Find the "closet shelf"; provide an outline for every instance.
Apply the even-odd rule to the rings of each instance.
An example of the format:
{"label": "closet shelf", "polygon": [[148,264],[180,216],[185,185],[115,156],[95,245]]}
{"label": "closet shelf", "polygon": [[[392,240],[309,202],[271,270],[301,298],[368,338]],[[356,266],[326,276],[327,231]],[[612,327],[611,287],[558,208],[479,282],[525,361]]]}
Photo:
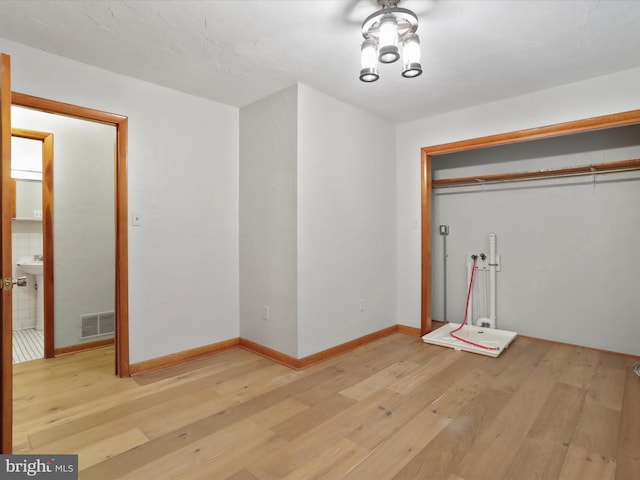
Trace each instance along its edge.
{"label": "closet shelf", "polygon": [[442,188],[456,186],[490,184],[551,178],[598,174],[640,170],[640,159],[631,159],[628,160],[609,162],[557,169],[553,169],[525,172],[505,173],[442,179],[436,179],[432,180],[432,188]]}

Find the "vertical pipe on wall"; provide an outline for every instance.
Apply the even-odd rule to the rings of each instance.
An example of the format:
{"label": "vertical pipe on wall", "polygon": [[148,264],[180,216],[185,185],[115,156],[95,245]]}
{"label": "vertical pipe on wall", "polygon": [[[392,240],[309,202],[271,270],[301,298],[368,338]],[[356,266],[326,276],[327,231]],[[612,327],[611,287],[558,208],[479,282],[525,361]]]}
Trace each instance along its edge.
{"label": "vertical pipe on wall", "polygon": [[[466,316],[469,325],[473,324],[472,310],[473,298],[473,291],[472,287],[469,291],[469,298],[467,303]],[[466,259],[467,275],[467,285],[470,285],[473,272],[474,268],[474,262],[471,255],[467,255]]]}
{"label": "vertical pipe on wall", "polygon": [[443,305],[444,309],[443,316],[443,321],[448,323],[447,314],[447,259],[448,255],[447,250],[447,236],[449,233],[449,225],[440,225],[440,233],[443,237],[443,267],[444,271],[443,276]]}
{"label": "vertical pipe on wall", "polygon": [[489,271],[490,277],[489,282],[490,286],[489,305],[489,328],[496,328],[496,269],[497,265],[496,256],[496,235],[492,233],[489,237],[490,244],[489,259]]}
{"label": "vertical pipe on wall", "polygon": [[447,237],[445,233],[443,236],[443,264],[444,268],[443,277],[443,309],[444,307],[443,318],[444,322],[447,322]]}

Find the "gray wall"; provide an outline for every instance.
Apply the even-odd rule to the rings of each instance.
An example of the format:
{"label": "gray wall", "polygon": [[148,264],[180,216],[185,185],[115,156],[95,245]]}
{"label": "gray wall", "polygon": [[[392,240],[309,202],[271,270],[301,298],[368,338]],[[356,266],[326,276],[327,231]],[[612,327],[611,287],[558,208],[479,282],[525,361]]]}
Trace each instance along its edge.
{"label": "gray wall", "polygon": [[[397,205],[396,217],[397,253],[396,267],[397,315],[398,324],[420,327],[421,283],[421,241],[420,148],[429,146],[511,132],[633,110],[640,109],[640,68],[632,69],[456,111],[430,116],[397,126],[396,157]],[[628,351],[631,343],[631,353],[640,354],[639,344],[625,339],[640,339],[640,322],[625,322],[623,333],[614,333],[607,326],[609,321],[600,319],[602,326],[586,338],[582,333],[572,332],[568,342],[595,347],[606,344],[616,351]],[[556,335],[556,322],[539,316],[536,328],[542,332],[541,337],[553,340],[565,340],[566,336]],[[516,321],[504,312],[506,278],[499,276],[498,322]],[[621,235],[633,238],[637,235],[638,222],[620,221]],[[504,255],[506,249],[515,244],[504,232],[497,231],[499,248]],[[474,247],[488,241],[484,236],[496,226],[486,223],[486,231],[472,240]],[[618,187],[608,191],[614,197],[608,201],[619,204],[629,200],[622,191],[617,201]],[[434,315],[441,316],[441,296],[434,295]],[[632,313],[635,301],[626,295],[626,303],[617,310],[625,308]],[[559,202],[541,204],[552,216]],[[447,219],[455,228],[450,235],[461,235],[457,221]],[[504,269],[510,268],[514,255],[504,257]],[[545,168],[557,168],[554,158],[545,163]],[[465,208],[473,207],[474,201],[465,201]],[[604,195],[598,180],[597,195]],[[515,165],[513,171],[521,170],[525,165]],[[433,222],[436,227],[441,220],[437,217]],[[624,343],[618,342],[621,335],[625,337]],[[503,200],[509,202],[515,201],[515,197]],[[528,304],[520,307],[520,311],[526,310]]]}
{"label": "gray wall", "polygon": [[[634,172],[481,186],[436,189],[434,193],[433,212],[433,318],[442,320],[443,310],[442,290],[443,242],[436,225],[447,224],[452,228],[447,240],[448,254],[448,316],[450,321],[460,322],[464,316],[466,289],[465,253],[488,252],[488,234],[496,232],[503,270],[498,273],[497,308],[498,328],[514,330],[522,334],[630,353],[637,352],[638,337],[633,335],[640,317],[640,276],[634,258],[640,239],[640,172]],[[464,177],[486,173],[532,171],[629,159],[640,157],[640,126],[634,126],[439,156],[434,158],[434,178]]]}

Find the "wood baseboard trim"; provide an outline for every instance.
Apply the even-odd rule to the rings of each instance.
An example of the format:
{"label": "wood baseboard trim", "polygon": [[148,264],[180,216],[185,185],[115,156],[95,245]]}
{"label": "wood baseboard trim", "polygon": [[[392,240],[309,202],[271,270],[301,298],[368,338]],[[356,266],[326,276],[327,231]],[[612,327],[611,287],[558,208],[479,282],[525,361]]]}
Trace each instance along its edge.
{"label": "wood baseboard trim", "polygon": [[422,336],[420,328],[397,324],[397,332],[413,336]]}
{"label": "wood baseboard trim", "polygon": [[92,350],[97,348],[101,348],[107,346],[112,345],[116,342],[114,338],[100,340],[62,347],[54,349],[54,356],[59,356],[66,355],[83,351]]}
{"label": "wood baseboard trim", "polygon": [[300,359],[298,368],[303,369],[342,354],[353,350],[359,347],[395,333],[398,332],[398,325],[394,325],[389,327],[355,339],[350,341]]}
{"label": "wood baseboard trim", "polygon": [[[401,333],[413,336],[421,336],[420,328],[397,324],[300,359],[295,358],[252,341],[242,338],[236,338],[137,363],[130,365],[130,375],[135,375],[170,366],[204,356],[211,355],[230,348],[241,348],[296,370],[301,370],[347,352],[395,333]],[[111,341],[102,341],[94,342],[56,349],[56,355],[97,348],[113,343],[112,338]],[[633,358],[640,358],[634,355],[617,352],[609,352],[605,350],[521,335],[517,335],[522,337],[536,340],[616,354]],[[434,321],[433,329],[441,327],[447,322]]]}
{"label": "wood baseboard trim", "polygon": [[627,353],[608,350],[603,349],[599,348],[580,345],[559,341],[524,335],[518,334],[515,340],[519,337],[527,339],[539,341],[544,342],[551,344],[590,350],[597,352],[617,355],[633,359],[640,360],[640,355],[636,355]]}
{"label": "wood baseboard trim", "polygon": [[[240,347],[293,369],[300,370],[311,366],[329,359],[355,349],[361,346],[400,331],[398,324],[369,334],[320,352],[298,359],[245,339],[240,338]],[[406,327],[407,330],[412,327]]]}
{"label": "wood baseboard trim", "polygon": [[204,356],[214,354],[226,349],[237,347],[241,348],[296,370],[300,370],[355,349],[360,346],[367,344],[397,332],[407,333],[413,335],[419,335],[419,329],[405,326],[394,325],[306,357],[298,359],[252,341],[242,338],[236,338],[149,360],[130,365],[130,375],[132,376],[173,365]]}
{"label": "wood baseboard trim", "polygon": [[130,365],[130,375],[132,376],[158,369],[170,366],[190,360],[220,352],[220,351],[240,346],[240,338],[231,339],[203,346],[148,360],[136,363]]}
{"label": "wood baseboard trim", "polygon": [[299,364],[300,360],[262,345],[240,337],[239,347],[244,349],[273,361],[294,369],[300,369]]}

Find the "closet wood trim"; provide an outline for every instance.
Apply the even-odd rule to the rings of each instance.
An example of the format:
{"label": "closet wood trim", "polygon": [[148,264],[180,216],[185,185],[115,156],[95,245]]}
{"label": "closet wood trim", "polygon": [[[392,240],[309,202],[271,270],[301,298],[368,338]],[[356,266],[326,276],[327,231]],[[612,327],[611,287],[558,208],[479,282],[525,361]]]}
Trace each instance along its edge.
{"label": "closet wood trim", "polygon": [[421,150],[421,212],[422,216],[421,277],[421,333],[424,335],[432,330],[432,320],[431,316],[432,300],[431,290],[432,286],[431,270],[432,266],[432,189],[433,185],[432,174],[432,164],[434,156],[444,154],[535,140],[640,123],[640,110],[623,112],[528,129],[424,147]]}
{"label": "closet wood trim", "polygon": [[640,109],[630,111],[562,123],[481,137],[425,147],[421,150],[428,150],[429,155],[436,155],[508,144],[547,138],[558,136],[597,130],[601,129],[640,123]]}

